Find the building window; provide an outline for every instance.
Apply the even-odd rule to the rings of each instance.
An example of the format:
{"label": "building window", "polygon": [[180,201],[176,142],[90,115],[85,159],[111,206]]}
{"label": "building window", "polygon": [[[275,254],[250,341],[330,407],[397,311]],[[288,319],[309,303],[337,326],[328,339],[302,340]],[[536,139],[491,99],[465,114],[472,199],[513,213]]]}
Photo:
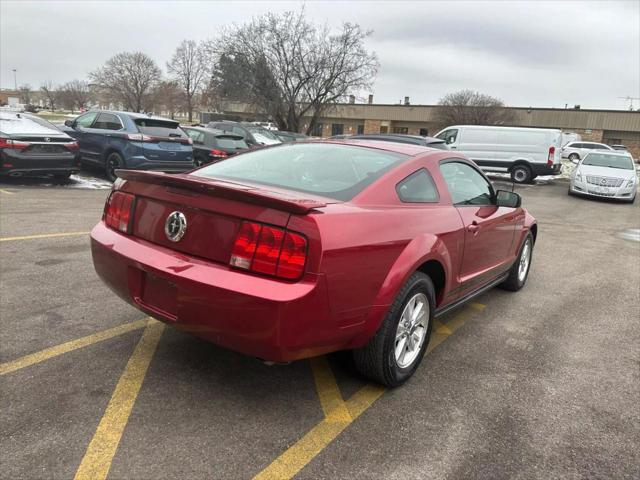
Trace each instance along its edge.
{"label": "building window", "polygon": [[323,127],[324,127],[323,123],[316,123],[313,128],[311,134],[312,136],[321,137],[323,136]]}
{"label": "building window", "polygon": [[332,136],[338,135],[342,135],[344,131],[344,124],[332,124]]}
{"label": "building window", "polygon": [[380,126],[380,133],[384,134],[388,133],[388,126]]}
{"label": "building window", "polygon": [[362,124],[358,125],[357,126],[357,134],[364,134],[364,125]]}
{"label": "building window", "polygon": [[398,134],[408,134],[408,127],[393,127],[393,133]]}
{"label": "building window", "polygon": [[420,128],[419,133],[420,136],[428,136],[428,129],[426,128]]}

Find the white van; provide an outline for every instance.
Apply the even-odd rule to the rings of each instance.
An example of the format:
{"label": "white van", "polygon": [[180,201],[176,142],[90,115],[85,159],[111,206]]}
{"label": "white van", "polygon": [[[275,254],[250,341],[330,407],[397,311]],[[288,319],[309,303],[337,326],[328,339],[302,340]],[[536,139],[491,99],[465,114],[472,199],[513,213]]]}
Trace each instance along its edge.
{"label": "white van", "polygon": [[562,134],[559,129],[548,129],[490,126],[462,125],[448,127],[437,134],[437,138],[445,140],[450,149],[463,153],[477,164],[483,170],[489,172],[509,172],[513,181],[517,183],[527,183],[539,175],[555,175],[561,173],[561,160]]}

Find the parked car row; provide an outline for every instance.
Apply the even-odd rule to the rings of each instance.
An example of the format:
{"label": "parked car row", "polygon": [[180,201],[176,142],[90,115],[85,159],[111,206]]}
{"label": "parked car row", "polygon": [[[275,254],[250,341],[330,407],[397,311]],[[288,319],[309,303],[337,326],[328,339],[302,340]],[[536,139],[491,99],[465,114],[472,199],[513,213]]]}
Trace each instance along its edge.
{"label": "parked car row", "polygon": [[[182,172],[227,158],[245,150],[284,143],[306,140],[310,137],[302,134],[268,129],[257,123],[247,123],[224,120],[211,122],[206,125],[184,127],[174,120],[138,113],[111,111],[89,111],[57,128],[39,117],[23,113],[2,112],[1,139],[0,150],[3,160],[1,173],[15,176],[48,173],[63,182],[83,164],[103,169],[107,178],[114,182],[117,169],[157,170],[167,172]],[[446,128],[437,134],[436,138],[402,134],[372,134],[336,135],[330,139],[372,140],[424,146],[437,149],[456,150],[466,155],[486,172],[508,172],[515,183],[529,183],[538,175],[558,175],[561,171],[561,157],[579,161],[588,153],[594,151],[620,151],[629,156],[623,145],[609,146],[601,143],[581,141],[571,141],[561,146],[567,135],[556,129],[524,128],[493,126],[459,125]],[[56,143],[65,145],[37,145],[42,142]]]}
{"label": "parked car row", "polygon": [[39,117],[26,113],[3,111],[0,115],[0,153],[2,160],[0,174],[14,176],[37,175],[49,175],[61,182],[65,181],[84,164],[102,169],[109,180],[114,182],[117,169],[157,170],[167,172],[183,172],[210,163],[225,159],[243,150],[305,139],[305,135],[289,132],[274,132],[255,124],[232,122],[213,122],[205,127],[183,127],[175,120],[138,113],[114,111],[90,111],[56,126]]}

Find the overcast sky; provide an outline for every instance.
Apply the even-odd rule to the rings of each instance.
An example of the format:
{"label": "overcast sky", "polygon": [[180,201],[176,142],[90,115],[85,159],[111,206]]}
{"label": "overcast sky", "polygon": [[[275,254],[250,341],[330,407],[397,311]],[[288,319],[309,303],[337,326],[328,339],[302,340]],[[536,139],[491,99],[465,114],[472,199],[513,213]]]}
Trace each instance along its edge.
{"label": "overcast sky", "polygon": [[[466,88],[497,96],[512,106],[562,107],[581,103],[582,108],[627,109],[628,102],[617,97],[640,97],[640,0],[625,1],[511,2],[451,1],[371,2],[306,1],[308,19],[338,27],[343,21],[356,22],[373,32],[366,46],[377,53],[381,66],[373,91],[375,103],[395,103],[409,95],[413,104],[434,104],[446,93]],[[46,80],[61,83],[75,78],[82,79],[116,53],[123,51],[142,51],[154,58],[163,69],[178,43],[185,38],[198,40],[212,38],[224,24],[245,22],[250,16],[271,11],[297,10],[303,2],[173,1],[31,1],[0,0],[0,85],[4,88],[14,88],[13,68],[17,70],[17,82],[37,88]]]}

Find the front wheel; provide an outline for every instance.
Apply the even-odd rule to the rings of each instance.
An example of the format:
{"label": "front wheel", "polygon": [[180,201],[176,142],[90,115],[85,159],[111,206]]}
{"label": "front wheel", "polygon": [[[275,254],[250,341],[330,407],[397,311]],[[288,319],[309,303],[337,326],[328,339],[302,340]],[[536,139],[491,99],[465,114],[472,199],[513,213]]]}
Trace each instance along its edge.
{"label": "front wheel", "polygon": [[428,276],[420,272],[416,272],[410,278],[398,294],[375,336],[363,347],[353,351],[355,367],[362,375],[389,387],[399,386],[412,376],[422,361],[430,338],[435,306],[435,295],[432,281]]}
{"label": "front wheel", "polygon": [[570,154],[569,157],[568,157],[570,161],[575,162],[573,161],[578,161],[580,158],[578,154],[574,153]]}
{"label": "front wheel", "polygon": [[516,260],[509,271],[509,275],[505,281],[499,286],[504,289],[511,291],[518,291],[525,285],[528,275],[531,263],[533,246],[534,245],[531,233],[528,233],[522,245],[518,256]]}
{"label": "front wheel", "polygon": [[533,179],[532,171],[528,166],[523,164],[515,165],[511,170],[511,177],[513,182],[521,184],[528,183]]}
{"label": "front wheel", "polygon": [[118,178],[115,172],[116,169],[124,168],[124,163],[123,159],[119,153],[113,152],[108,155],[106,161],[105,168],[105,172],[106,176],[109,181],[114,182]]}

